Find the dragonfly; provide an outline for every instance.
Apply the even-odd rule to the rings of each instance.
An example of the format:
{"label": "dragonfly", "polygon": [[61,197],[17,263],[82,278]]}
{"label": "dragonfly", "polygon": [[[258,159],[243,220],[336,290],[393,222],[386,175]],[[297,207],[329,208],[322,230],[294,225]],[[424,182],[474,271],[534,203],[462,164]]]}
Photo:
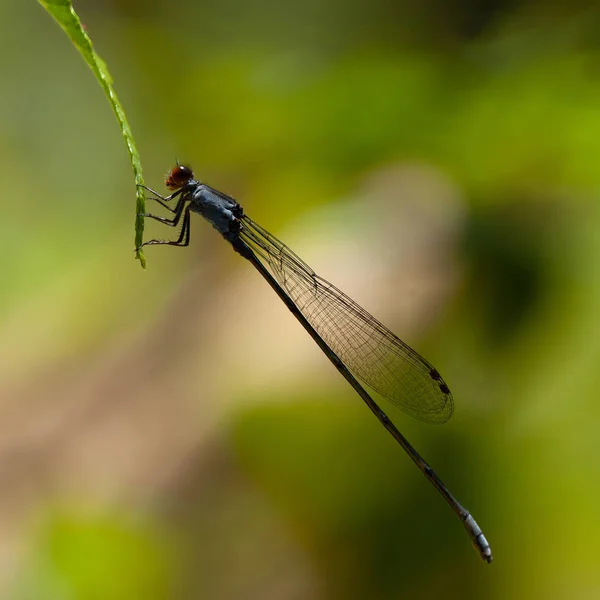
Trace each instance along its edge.
{"label": "dragonfly", "polygon": [[188,246],[190,239],[190,217],[192,212],[200,214],[217,230],[236,252],[251,263],[316,343],[337,370],[358,394],[371,411],[445,500],[462,523],[474,546],[484,561],[492,562],[491,547],[481,529],[469,511],[458,502],[436,473],[399,430],[367,391],[368,387],[411,416],[429,423],[444,423],[452,416],[454,403],[450,389],[436,368],[339,289],[318,275],[286,245],[247,216],[239,203],[233,198],[196,179],[190,167],[178,163],[166,176],[165,183],[171,194],[164,196],[145,186],[141,186],[152,195],[147,197],[173,213],[171,218],[148,213],[140,215],[168,226],[181,228],[177,240],[152,239],[143,243],[137,250],[150,245]]}

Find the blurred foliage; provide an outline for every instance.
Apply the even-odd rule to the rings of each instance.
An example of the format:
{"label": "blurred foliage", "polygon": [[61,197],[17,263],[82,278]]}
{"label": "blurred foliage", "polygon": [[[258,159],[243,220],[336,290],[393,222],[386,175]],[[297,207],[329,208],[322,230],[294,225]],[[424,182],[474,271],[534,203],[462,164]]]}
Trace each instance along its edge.
{"label": "blurred foliage", "polygon": [[169,563],[172,559],[162,538],[154,531],[151,523],[132,523],[117,514],[95,517],[76,515],[72,513],[53,514],[42,527],[42,531],[29,577],[15,593],[14,598],[45,598],[49,600],[70,597],[95,599],[166,598],[169,592]]}
{"label": "blurred foliage", "polygon": [[[130,234],[135,185],[113,119],[89,71],[37,3],[0,3],[0,57],[5,93],[0,95],[0,164],[7,195],[2,223],[0,402],[0,507],[2,586],[12,598],[432,598],[594,598],[600,596],[599,441],[597,432],[599,262],[600,112],[598,8],[585,2],[365,2],[361,0],[294,3],[87,1],[75,6],[112,74],[155,189],[175,158],[192,164],[202,179],[240,199],[248,213],[339,286],[348,271],[358,300],[433,361],[451,384],[458,410],[445,427],[426,427],[399,414],[389,414],[483,527],[495,553],[492,566],[482,564],[450,511],[351,391],[330,372],[308,338],[258,279],[199,218],[195,220],[189,250],[155,249],[147,273],[136,268]],[[429,201],[423,191],[434,175],[406,180],[410,165],[424,165],[455,192]],[[395,173],[383,196],[374,182],[382,173]]]}

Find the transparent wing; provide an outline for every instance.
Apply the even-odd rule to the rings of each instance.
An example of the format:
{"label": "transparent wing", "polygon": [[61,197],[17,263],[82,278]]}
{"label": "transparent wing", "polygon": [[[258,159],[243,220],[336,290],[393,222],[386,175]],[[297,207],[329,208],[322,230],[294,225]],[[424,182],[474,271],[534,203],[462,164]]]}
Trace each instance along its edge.
{"label": "transparent wing", "polygon": [[432,423],[444,423],[451,417],[453,410],[453,399],[450,390],[436,369],[426,360],[340,290],[319,276],[284,244],[247,217],[243,215],[240,236],[264,263],[310,324],[357,378],[394,404],[415,418]]}

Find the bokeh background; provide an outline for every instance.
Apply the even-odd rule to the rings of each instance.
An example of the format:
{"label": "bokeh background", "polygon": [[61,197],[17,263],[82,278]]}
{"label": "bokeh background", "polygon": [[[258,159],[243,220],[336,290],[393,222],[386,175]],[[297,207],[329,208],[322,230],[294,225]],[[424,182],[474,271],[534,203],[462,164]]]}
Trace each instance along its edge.
{"label": "bokeh background", "polygon": [[[3,189],[0,252],[0,596],[9,599],[289,599],[496,598],[591,599],[600,597],[599,323],[600,287],[600,8],[590,2],[431,0],[421,2],[344,0],[294,2],[83,0],[75,4],[98,51],[107,62],[137,138],[148,184],[158,189],[175,158],[191,164],[202,179],[241,200],[247,212],[431,360],[448,381],[456,399],[455,417],[444,426],[427,426],[389,408],[389,414],[481,524],[494,550],[494,564],[483,564],[451,511],[333,368],[260,277],[197,216],[189,249],[149,248],[147,272],[133,259],[134,183],[125,147],[110,108],[90,71],[60,29],[35,1],[0,2],[0,177]],[[149,222],[146,237],[171,234]]]}

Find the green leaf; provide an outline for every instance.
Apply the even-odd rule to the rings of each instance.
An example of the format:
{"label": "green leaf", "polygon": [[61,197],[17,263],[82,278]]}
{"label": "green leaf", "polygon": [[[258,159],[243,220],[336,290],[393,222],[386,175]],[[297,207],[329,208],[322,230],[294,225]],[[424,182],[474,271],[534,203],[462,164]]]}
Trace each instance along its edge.
{"label": "green leaf", "polygon": [[[145,212],[145,197],[142,189],[143,179],[140,158],[123,108],[112,85],[112,78],[105,63],[94,50],[91,40],[74,9],[70,0],[38,0],[41,5],[49,12],[69,37],[95,75],[100,85],[104,91],[112,107],[125,140],[134,172],[137,194],[135,232],[135,247],[139,248],[143,239],[144,217],[136,216]],[[141,266],[145,268],[146,262],[142,251],[136,249],[136,258],[140,260]]]}

